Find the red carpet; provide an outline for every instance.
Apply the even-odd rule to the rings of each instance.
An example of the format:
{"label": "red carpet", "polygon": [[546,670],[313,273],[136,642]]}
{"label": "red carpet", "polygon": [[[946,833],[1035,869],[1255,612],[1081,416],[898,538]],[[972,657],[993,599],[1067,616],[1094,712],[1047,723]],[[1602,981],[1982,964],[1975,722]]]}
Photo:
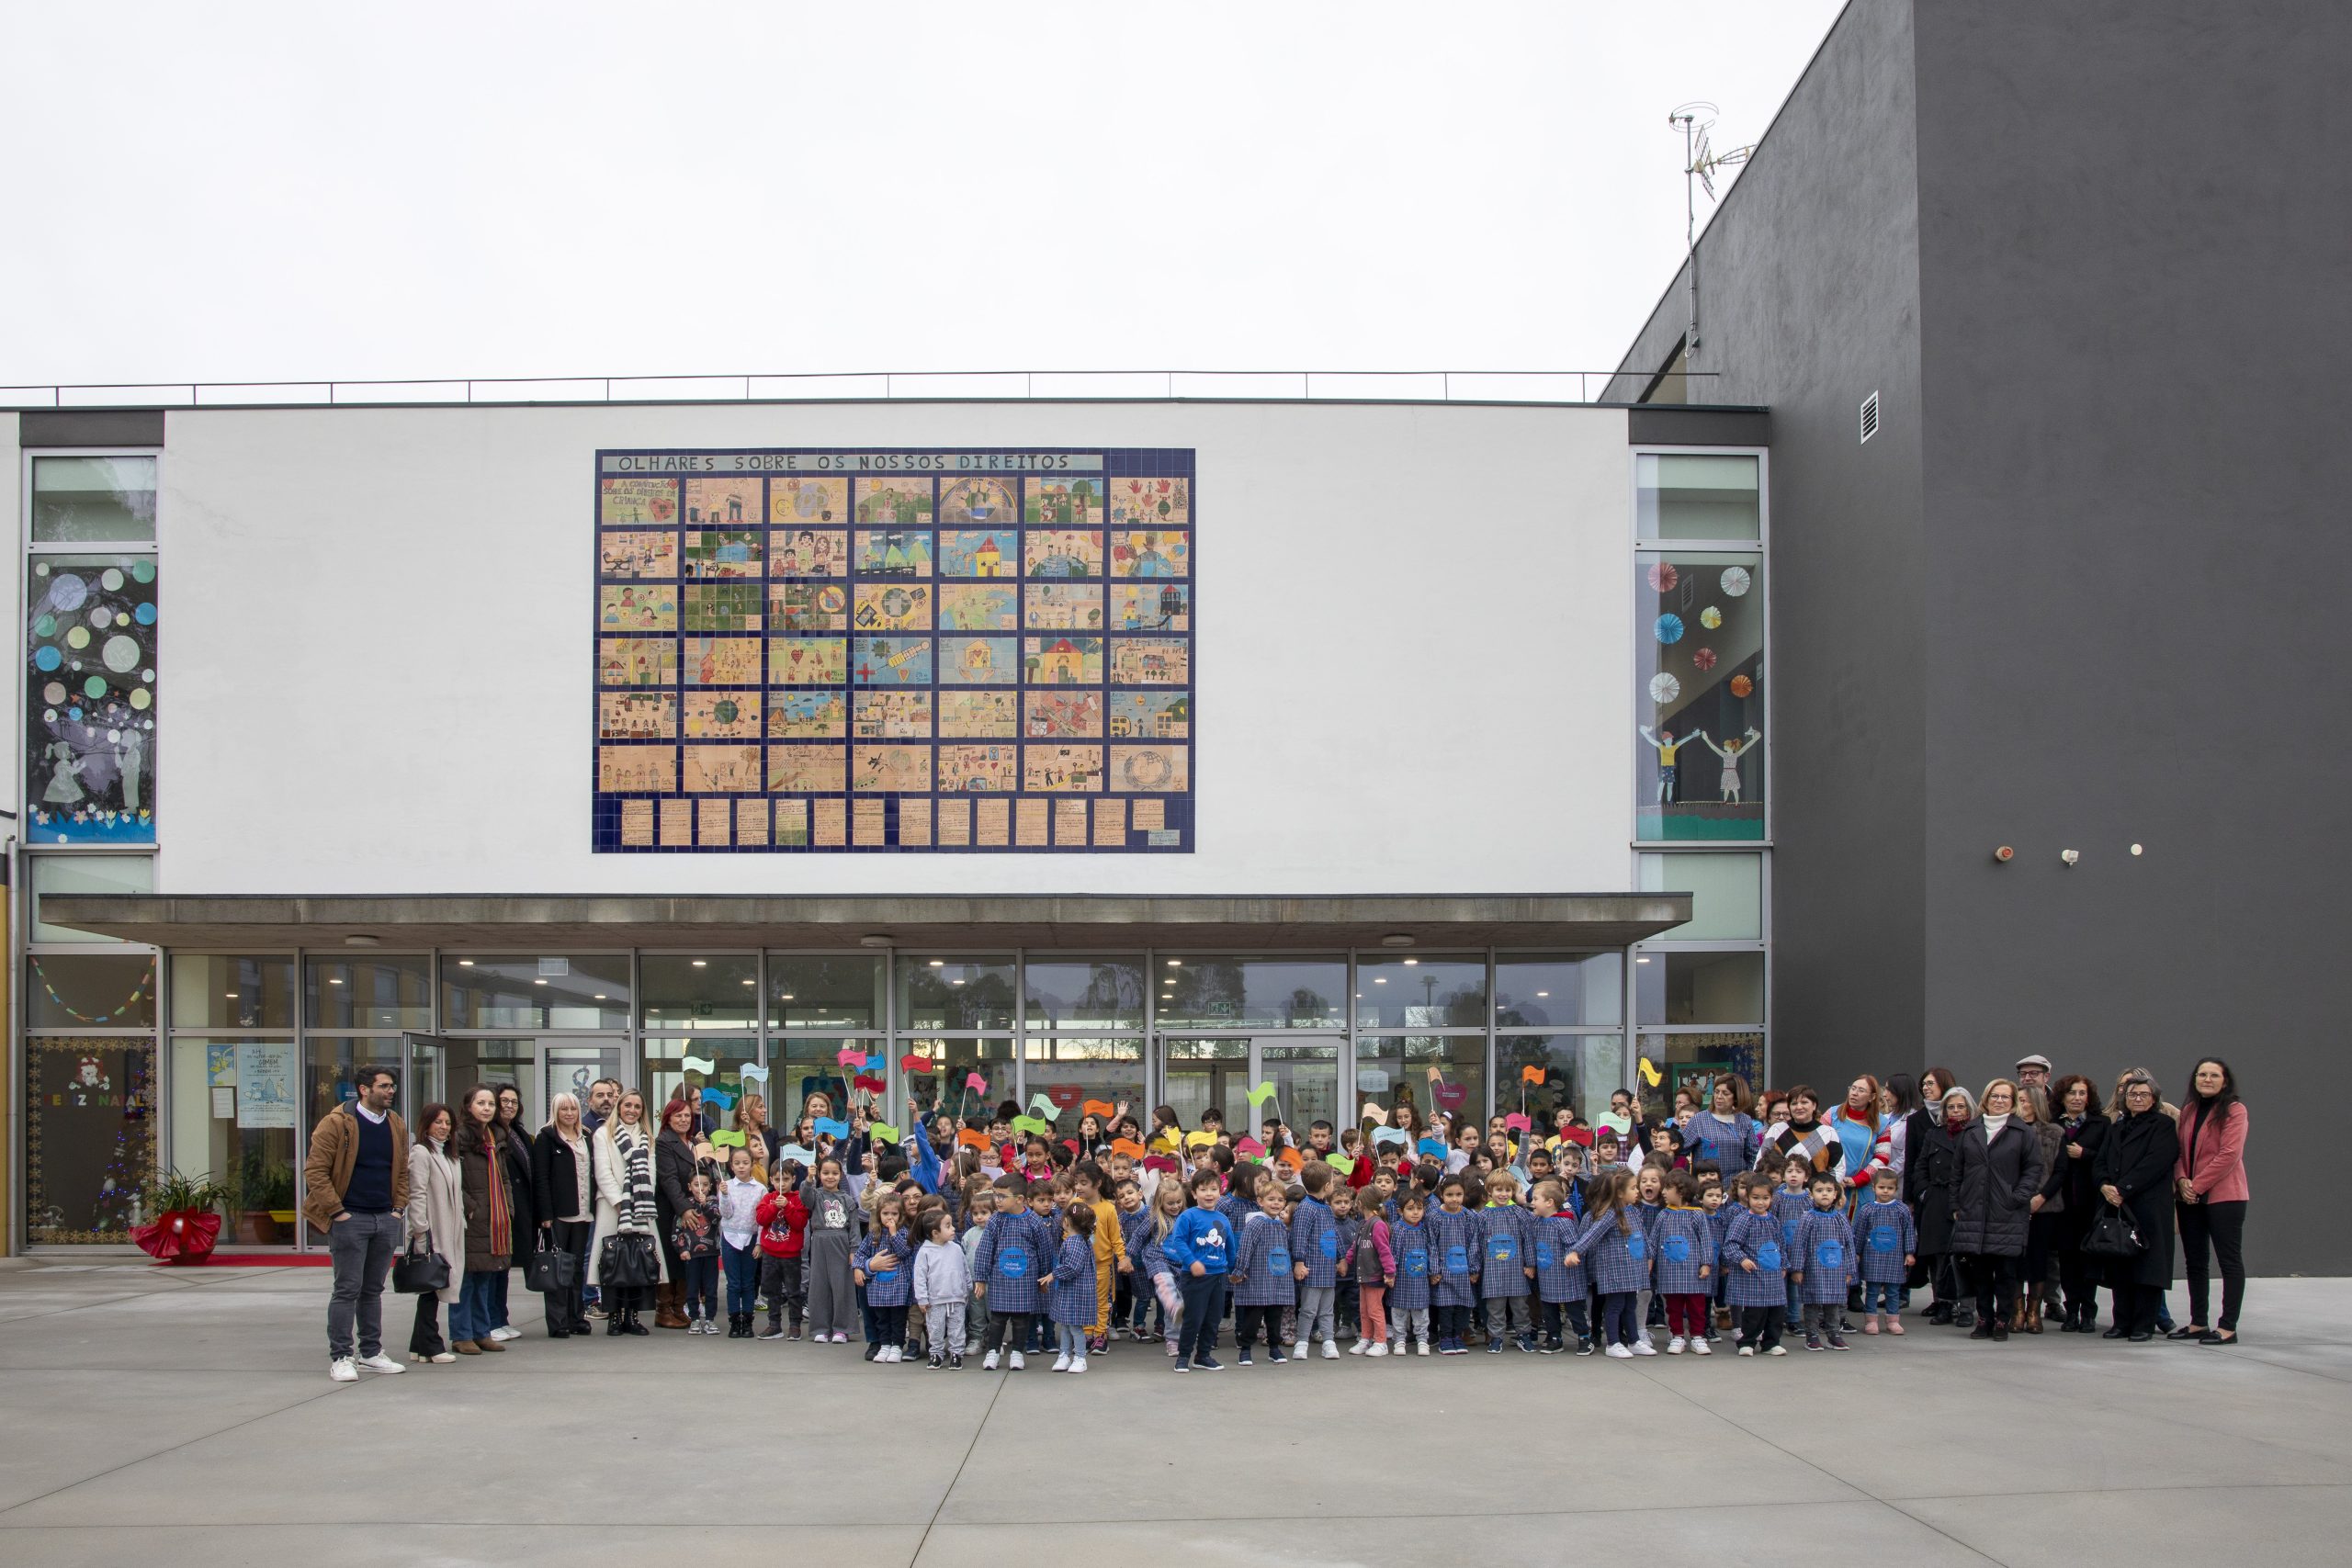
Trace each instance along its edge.
{"label": "red carpet", "polygon": [[204,1266],[256,1267],[332,1267],[333,1258],[325,1252],[300,1253],[291,1252],[232,1252],[216,1250],[204,1260]]}

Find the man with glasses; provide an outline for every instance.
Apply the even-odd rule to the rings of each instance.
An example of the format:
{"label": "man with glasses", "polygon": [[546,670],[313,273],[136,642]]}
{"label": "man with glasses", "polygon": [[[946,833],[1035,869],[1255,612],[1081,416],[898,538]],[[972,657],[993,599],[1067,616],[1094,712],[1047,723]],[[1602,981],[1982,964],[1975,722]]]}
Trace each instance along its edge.
{"label": "man with glasses", "polygon": [[[409,1135],[402,1119],[391,1108],[398,1089],[394,1074],[384,1066],[362,1066],[354,1073],[355,1100],[329,1110],[311,1132],[305,1168],[304,1212],[313,1229],[328,1235],[334,1272],[328,1325],[333,1381],[356,1382],[360,1367],[389,1375],[405,1371],[404,1365],[384,1354],[380,1338],[382,1290],[403,1235],[403,1216],[409,1201]],[[353,1354],[356,1320],[358,1356]]]}
{"label": "man with glasses", "polygon": [[[616,1078],[600,1077],[590,1085],[581,1118],[582,1138],[591,1138],[616,1109],[624,1088]],[[584,1284],[582,1290],[583,1311],[587,1317],[601,1319],[606,1316],[600,1304],[600,1292],[594,1284]]]}

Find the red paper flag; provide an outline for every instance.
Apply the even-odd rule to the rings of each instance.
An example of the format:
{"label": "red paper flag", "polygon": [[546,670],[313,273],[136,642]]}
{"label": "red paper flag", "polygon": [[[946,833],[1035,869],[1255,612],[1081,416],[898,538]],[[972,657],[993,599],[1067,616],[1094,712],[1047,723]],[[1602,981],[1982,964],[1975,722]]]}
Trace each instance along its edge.
{"label": "red paper flag", "polygon": [[937,1066],[930,1057],[917,1055],[908,1055],[900,1059],[899,1066],[902,1071],[911,1074],[932,1074],[938,1070]]}

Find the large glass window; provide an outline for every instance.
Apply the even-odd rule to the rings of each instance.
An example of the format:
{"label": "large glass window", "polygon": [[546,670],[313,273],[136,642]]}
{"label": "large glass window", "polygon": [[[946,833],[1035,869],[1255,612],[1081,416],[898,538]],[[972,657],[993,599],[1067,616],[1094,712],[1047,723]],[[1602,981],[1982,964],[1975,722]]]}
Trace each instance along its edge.
{"label": "large glass window", "polygon": [[695,957],[664,953],[642,955],[639,965],[643,992],[641,1022],[650,1030],[740,1030],[758,1026],[757,956],[749,954]]}
{"label": "large glass window", "polygon": [[53,853],[35,856],[29,862],[30,886],[35,899],[30,940],[37,942],[87,943],[114,943],[122,939],[50,923],[44,916],[41,901],[49,895],[108,895],[146,894],[153,891],[153,860],[149,854],[99,854]]}
{"label": "large glass window", "polygon": [[[957,1117],[991,1111],[1004,1101],[1020,1099],[1017,1069],[1011,1037],[901,1036],[897,1045],[903,1056],[919,1056],[934,1065],[929,1073],[901,1072],[900,1100],[894,1108],[902,1111],[904,1097],[912,1096],[927,1115],[942,1109]],[[969,1080],[977,1073],[982,1085],[974,1089]]]}
{"label": "large glass window", "polygon": [[1723,941],[1762,939],[1762,853],[1694,852],[1668,854],[1651,853],[1638,856],[1638,885],[1641,891],[1689,892],[1694,896],[1692,919],[1663,934],[1675,941]]}
{"label": "large glass window", "polygon": [[305,967],[305,1008],[311,1029],[425,1030],[431,1026],[432,1012],[427,958],[424,955],[370,955],[308,958]]}
{"label": "large glass window", "polygon": [[626,953],[570,957],[445,957],[443,964],[444,1028],[459,1029],[627,1029],[629,1016],[629,957]]}
{"label": "large glass window", "polygon": [[146,954],[53,954],[27,956],[26,1021],[30,1028],[92,1028],[122,1029],[152,1027],[155,1021],[155,959]]}
{"label": "large glass window", "polygon": [[1161,960],[1156,1016],[1161,1028],[1343,1028],[1346,1024],[1346,964],[1344,959],[1303,957],[1227,958],[1183,955]]}
{"label": "large glass window", "polygon": [[1637,527],[1641,539],[1752,540],[1760,536],[1760,462],[1755,455],[1639,454],[1635,458]]}
{"label": "large glass window", "polygon": [[32,459],[32,539],[41,543],[125,543],[153,540],[155,535],[157,465],[153,457],[45,457]]}
{"label": "large glass window", "polygon": [[767,960],[770,1029],[783,1031],[830,1031],[878,1030],[885,1027],[884,959],[878,954],[813,955],[770,953]]}
{"label": "large glass window", "polygon": [[1620,953],[1579,954],[1498,954],[1496,966],[1496,1017],[1498,1027],[1599,1025],[1623,1021],[1623,961]]}
{"label": "large glass window", "polygon": [[1651,950],[1638,954],[1635,969],[1636,1021],[1641,1024],[1690,1025],[1732,1024],[1759,1026],[1765,1021],[1764,955],[1760,951],[1690,952]]}
{"label": "large glass window", "polygon": [[1142,1122],[1148,1124],[1143,1046],[1140,1038],[1064,1036],[1029,1038],[1025,1046],[1026,1074],[1023,1098],[1033,1110],[1037,1095],[1045,1094],[1055,1110],[1056,1137],[1075,1136],[1087,1102],[1124,1106]]}
{"label": "large glass window", "polygon": [[665,1106],[672,1098],[684,1097],[697,1100],[701,1130],[705,1134],[729,1126],[732,1110],[743,1094],[742,1067],[758,1065],[758,1043],[755,1037],[697,1033],[645,1040],[646,1073],[645,1087],[650,1116],[659,1122]]}
{"label": "large glass window", "polygon": [[1539,1134],[1548,1135],[1557,1109],[1567,1104],[1587,1122],[1607,1110],[1609,1095],[1624,1082],[1624,1040],[1622,1032],[1606,1033],[1501,1034],[1498,1039],[1498,1111],[1525,1111]]}
{"label": "large glass window", "polygon": [[1484,957],[1430,955],[1358,959],[1356,1015],[1359,1028],[1393,1027],[1419,1028],[1473,1027],[1483,1029],[1487,1022],[1487,976]]}
{"label": "large glass window", "polygon": [[[885,1056],[889,1043],[881,1037],[796,1035],[771,1043],[768,1054],[770,1071],[769,1118],[790,1136],[811,1095],[825,1095],[829,1115],[840,1115],[848,1105],[854,1077],[868,1070],[862,1065],[865,1055]],[[859,1052],[859,1063],[845,1066],[838,1059],[844,1049]],[[1010,1057],[1008,1042],[1002,1054]]]}
{"label": "large glass window", "polygon": [[[303,1100],[299,1114],[303,1128],[311,1127],[335,1106],[356,1100],[356,1071],[361,1066],[387,1067],[399,1074],[403,1059],[402,1043],[398,1034],[336,1037],[310,1036],[303,1048]],[[240,1094],[247,1092],[241,1080]]]}
{"label": "large glass window", "polygon": [[1015,1005],[1014,963],[1011,958],[902,955],[898,960],[899,1010],[896,1023],[900,1032],[1010,1030],[1013,1026]]}
{"label": "large glass window", "polygon": [[[1096,1030],[1142,1027],[1145,978],[1141,959],[1031,960],[1024,964],[1026,1022],[1031,1029]],[[1173,975],[1176,971],[1163,967],[1163,974]]]}
{"label": "large glass window", "polygon": [[82,845],[153,844],[156,840],[157,568],[153,555],[35,555],[27,565],[27,842]]}
{"label": "large glass window", "polygon": [[171,1014],[175,1027],[221,1028],[233,1030],[291,1029],[295,1023],[293,965],[291,956],[181,953],[171,956]]}
{"label": "large glass window", "polygon": [[1636,753],[1636,835],[1642,840],[1757,840],[1765,837],[1766,742],[1762,697],[1765,591],[1761,556],[1746,552],[1641,553],[1636,565],[1640,610],[1636,630],[1639,739]]}
{"label": "large glass window", "polygon": [[1431,1111],[1443,1111],[1458,1123],[1464,1116],[1482,1121],[1489,1112],[1484,1034],[1476,1036],[1380,1035],[1359,1037],[1356,1047],[1355,1069],[1357,1103],[1377,1101],[1386,1110],[1401,1104],[1412,1106],[1425,1120]]}
{"label": "large glass window", "polygon": [[1640,1057],[1657,1070],[1659,1081],[1653,1087],[1643,1074],[1641,1093],[1645,1115],[1666,1115],[1677,1091],[1686,1084],[1695,1084],[1703,1093],[1711,1091],[1713,1078],[1724,1073],[1736,1073],[1754,1086],[1764,1082],[1763,1034],[1753,1031],[1644,1032],[1639,1038]]}
{"label": "large glass window", "polygon": [[156,1162],[155,1052],[153,1038],[50,1037],[28,1035],[25,1043],[26,1207],[28,1239],[39,1244],[128,1243],[130,1228],[147,1220],[147,1193]]}
{"label": "large glass window", "polygon": [[1204,1111],[1215,1107],[1235,1135],[1255,1133],[1247,1094],[1251,1086],[1251,1043],[1248,1038],[1167,1039],[1161,1042],[1164,1100],[1187,1128],[1199,1128]]}
{"label": "large glass window", "polygon": [[[293,1076],[296,1048],[291,1039],[209,1038],[182,1034],[172,1039],[171,1162],[174,1169],[189,1176],[218,1180],[230,1190],[223,1209],[222,1245],[293,1246],[300,1236],[296,1207],[297,1098]],[[176,998],[185,959],[174,957],[175,1014],[180,1011]],[[286,986],[290,1009],[290,963]]]}

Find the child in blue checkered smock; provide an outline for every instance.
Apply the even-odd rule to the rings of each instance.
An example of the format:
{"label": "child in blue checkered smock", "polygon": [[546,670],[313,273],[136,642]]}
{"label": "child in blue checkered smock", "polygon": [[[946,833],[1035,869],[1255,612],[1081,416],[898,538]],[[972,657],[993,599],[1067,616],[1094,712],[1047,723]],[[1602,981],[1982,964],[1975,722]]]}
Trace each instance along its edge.
{"label": "child in blue checkered smock", "polygon": [[1419,1354],[1431,1354],[1430,1307],[1432,1298],[1430,1237],[1425,1222],[1426,1201],[1419,1193],[1408,1193],[1398,1200],[1398,1217],[1390,1224],[1390,1239],[1396,1276],[1387,1296],[1392,1354],[1402,1354],[1410,1348],[1416,1333],[1419,1339]]}
{"label": "child in blue checkered smock", "polygon": [[1281,1365],[1287,1360],[1280,1336],[1280,1311],[1295,1302],[1297,1286],[1288,1228],[1274,1212],[1281,1201],[1280,1189],[1271,1184],[1260,1189],[1260,1209],[1248,1216],[1242,1228],[1236,1265],[1227,1277],[1234,1303],[1238,1360],[1244,1366],[1252,1364],[1252,1348],[1261,1326],[1266,1333],[1269,1363]]}
{"label": "child in blue checkered smock", "polygon": [[1899,1314],[1901,1294],[1917,1253],[1917,1223],[1909,1207],[1899,1201],[1900,1173],[1883,1168],[1873,1178],[1873,1197],[1857,1205],[1851,1222],[1862,1287],[1863,1333],[1878,1334],[1878,1314],[1883,1310],[1888,1333],[1900,1335],[1904,1332]]}
{"label": "child in blue checkered smock", "polygon": [[1799,1224],[1793,1258],[1801,1275],[1798,1291],[1804,1308],[1804,1325],[1807,1349],[1847,1349],[1839,1326],[1840,1314],[1856,1274],[1852,1235],[1842,1204],[1842,1184],[1835,1173],[1824,1170],[1811,1177],[1812,1207]]}
{"label": "child in blue checkered smock", "polygon": [[1306,1191],[1289,1223],[1291,1257],[1306,1270],[1298,1277],[1294,1356],[1305,1358],[1310,1342],[1320,1338],[1325,1359],[1337,1359],[1335,1305],[1341,1240],[1334,1213],[1325,1199],[1339,1178],[1328,1164],[1315,1159],[1303,1168],[1299,1179]]}
{"label": "child in blue checkered smock", "polygon": [[1702,1182],[1701,1206],[1707,1214],[1720,1265],[1714,1273],[1711,1296],[1718,1309],[1728,1308],[1728,1300],[1725,1286],[1727,1272],[1720,1264],[1724,1244],[1731,1225],[1741,1210],[1741,1204],[1731,1197],[1720,1182]]}
{"label": "child in blue checkered smock", "polygon": [[1716,1255],[1713,1235],[1703,1211],[1695,1206],[1697,1183],[1688,1171],[1670,1171],[1666,1179],[1667,1205],[1650,1224],[1649,1238],[1654,1258],[1652,1290],[1665,1300],[1668,1340],[1668,1354],[1682,1354],[1687,1348],[1702,1355],[1711,1353],[1704,1337]]}
{"label": "child in blue checkered smock", "polygon": [[1646,1236],[1634,1222],[1635,1174],[1621,1168],[1605,1172],[1596,1179],[1586,1221],[1569,1258],[1585,1265],[1601,1299],[1601,1330],[1608,1342],[1605,1353],[1615,1359],[1657,1353],[1640,1336],[1635,1306],[1637,1293],[1648,1286],[1650,1258]]}
{"label": "child in blue checkered smock", "polygon": [[916,1248],[905,1225],[904,1201],[893,1192],[879,1200],[872,1226],[852,1253],[853,1280],[865,1287],[866,1305],[871,1308],[876,1353],[867,1359],[879,1362],[895,1362],[902,1359],[908,1308],[912,1299],[912,1266]]}
{"label": "child in blue checkered smock", "polygon": [[1479,1214],[1482,1251],[1480,1311],[1489,1353],[1500,1353],[1505,1340],[1514,1337],[1514,1319],[1518,1348],[1530,1353],[1535,1351],[1534,1326],[1529,1305],[1532,1289],[1530,1239],[1532,1215],[1514,1200],[1515,1184],[1511,1177],[1498,1170],[1487,1179],[1487,1202]]}
{"label": "child in blue checkered smock", "polygon": [[1782,1170],[1781,1181],[1772,1196],[1772,1213],[1781,1228],[1783,1256],[1790,1261],[1785,1306],[1790,1325],[1802,1324],[1802,1305],[1798,1294],[1798,1228],[1811,1209],[1810,1184],[1812,1167],[1804,1159],[1790,1159]]}
{"label": "child in blue checkered smock", "polygon": [[1081,1373],[1087,1370],[1087,1326],[1095,1322],[1100,1306],[1093,1235],[1098,1221],[1091,1204],[1073,1202],[1064,1207],[1061,1216],[1062,1234],[1048,1286],[1048,1315],[1056,1329],[1057,1355],[1053,1371]]}
{"label": "child in blue checkered smock", "polygon": [[1043,1304],[1038,1280],[1052,1269],[1058,1247],[1045,1224],[1030,1211],[1030,1183],[1018,1175],[1008,1175],[997,1180],[998,1201],[973,1263],[976,1288],[989,1312],[983,1370],[996,1370],[1001,1347],[1011,1337],[1010,1367],[1021,1371],[1031,1319]]}
{"label": "child in blue checkered smock", "polygon": [[1543,1351],[1555,1354],[1566,1348],[1561,1327],[1564,1314],[1576,1335],[1577,1355],[1589,1355],[1593,1349],[1586,1306],[1589,1280],[1583,1266],[1565,1262],[1581,1231],[1582,1222],[1559,1207],[1566,1194],[1558,1181],[1538,1182],[1530,1197],[1531,1257],[1536,1270],[1535,1286],[1543,1314]]}
{"label": "child in blue checkered smock", "polygon": [[1779,1340],[1785,1321],[1786,1268],[1780,1224],[1771,1212],[1775,1195],[1770,1184],[1758,1179],[1746,1190],[1746,1204],[1728,1227],[1721,1258],[1726,1279],[1726,1302],[1738,1313],[1739,1356],[1786,1354]]}
{"label": "child in blue checkered smock", "polygon": [[1469,1310],[1476,1298],[1476,1275],[1481,1266],[1482,1245],[1477,1216],[1464,1206],[1467,1185],[1458,1174],[1442,1178],[1437,1190],[1440,1206],[1427,1214],[1426,1223],[1430,1236],[1430,1263],[1439,1352],[1449,1355],[1465,1353]]}

